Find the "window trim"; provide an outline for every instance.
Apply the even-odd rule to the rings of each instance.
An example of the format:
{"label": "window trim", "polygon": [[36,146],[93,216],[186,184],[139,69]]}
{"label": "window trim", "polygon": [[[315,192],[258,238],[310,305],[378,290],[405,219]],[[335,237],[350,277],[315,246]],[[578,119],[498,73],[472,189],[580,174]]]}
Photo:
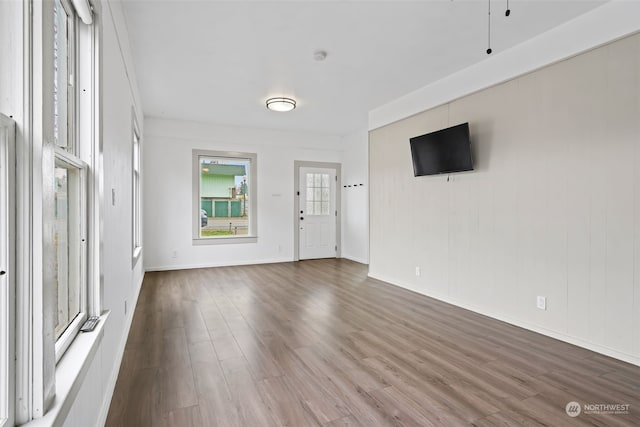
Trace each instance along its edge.
{"label": "window trim", "polygon": [[0,160],[2,164],[0,168],[0,183],[3,191],[0,200],[0,233],[8,238],[0,249],[0,269],[5,272],[0,277],[0,347],[0,426],[14,426],[15,396],[15,280],[15,214],[11,207],[15,205],[15,122],[0,113]]}
{"label": "window trim", "polygon": [[[54,340],[55,364],[57,364],[77,336],[82,325],[86,319],[91,308],[89,303],[90,285],[88,274],[89,265],[88,250],[88,203],[90,199],[87,175],[89,167],[81,158],[82,152],[79,138],[81,125],[84,121],[83,117],[90,121],[95,120],[93,113],[81,114],[80,105],[79,75],[81,70],[81,56],[79,50],[80,28],[79,19],[72,3],[68,0],[59,0],[62,7],[67,17],[67,77],[68,81],[67,96],[67,147],[54,146],[53,164],[61,162],[79,171],[79,200],[80,244],[79,276],[80,300],[79,313],[67,327],[60,337]],[[46,283],[58,279],[49,272],[44,278]],[[84,61],[88,68],[93,68],[93,63]],[[92,87],[93,94],[96,88]],[[57,301],[55,305],[57,311]],[[52,246],[53,242],[48,243]]]}
{"label": "window trim", "polygon": [[[258,191],[257,179],[258,167],[256,153],[249,153],[225,151],[201,150],[193,149],[192,155],[192,245],[213,245],[247,243],[256,243],[258,238],[258,229],[257,225],[258,211],[257,195]],[[249,220],[249,234],[246,236],[223,236],[211,238],[200,238],[200,157],[214,157],[236,159],[250,159],[249,184],[249,201],[251,209]]]}
{"label": "window trim", "polygon": [[[132,108],[132,268],[134,268],[141,257],[142,249],[142,202],[141,198],[142,190],[142,178],[141,169],[142,147],[139,127],[134,108]],[[135,154],[137,148],[137,165]]]}

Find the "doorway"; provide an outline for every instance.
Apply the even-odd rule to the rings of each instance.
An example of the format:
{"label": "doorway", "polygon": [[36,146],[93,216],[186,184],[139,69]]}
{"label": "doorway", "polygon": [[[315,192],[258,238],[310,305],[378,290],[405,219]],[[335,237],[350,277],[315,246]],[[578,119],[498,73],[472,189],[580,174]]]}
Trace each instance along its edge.
{"label": "doorway", "polygon": [[295,161],[294,166],[294,185],[295,189],[294,218],[294,261],[298,260],[340,257],[340,179],[341,165],[337,163],[330,163]]}

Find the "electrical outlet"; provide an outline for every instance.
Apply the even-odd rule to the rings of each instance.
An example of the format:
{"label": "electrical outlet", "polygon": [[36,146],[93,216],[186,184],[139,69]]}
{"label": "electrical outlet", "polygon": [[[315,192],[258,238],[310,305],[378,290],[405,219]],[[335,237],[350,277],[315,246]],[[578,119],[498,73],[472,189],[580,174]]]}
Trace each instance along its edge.
{"label": "electrical outlet", "polygon": [[546,310],[546,297],[542,296],[537,296],[537,308],[542,310]]}
{"label": "electrical outlet", "polygon": [[421,275],[421,270],[419,266],[416,266],[415,269],[415,274],[417,277]]}

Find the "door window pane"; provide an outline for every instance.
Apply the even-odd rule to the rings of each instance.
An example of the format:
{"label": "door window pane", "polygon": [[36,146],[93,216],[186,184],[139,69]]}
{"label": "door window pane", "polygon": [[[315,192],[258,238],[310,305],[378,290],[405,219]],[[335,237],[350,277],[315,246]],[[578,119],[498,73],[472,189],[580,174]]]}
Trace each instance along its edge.
{"label": "door window pane", "polygon": [[328,215],[330,214],[330,210],[329,203],[327,202],[322,202],[322,210],[321,214],[324,215]]}
{"label": "door window pane", "polygon": [[307,199],[307,215],[329,215],[330,209],[329,203],[330,189],[330,175],[328,174],[307,173],[306,177],[307,187],[306,197]]}

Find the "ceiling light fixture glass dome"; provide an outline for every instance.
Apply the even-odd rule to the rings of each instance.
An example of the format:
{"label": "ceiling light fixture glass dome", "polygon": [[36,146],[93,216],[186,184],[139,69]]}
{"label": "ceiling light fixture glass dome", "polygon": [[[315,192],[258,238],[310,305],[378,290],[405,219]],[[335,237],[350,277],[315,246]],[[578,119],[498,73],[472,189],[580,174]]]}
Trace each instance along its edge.
{"label": "ceiling light fixture glass dome", "polygon": [[270,98],[266,100],[266,105],[267,109],[274,111],[281,112],[285,112],[290,111],[296,108],[296,102],[294,99],[283,97],[273,97],[275,98]]}

